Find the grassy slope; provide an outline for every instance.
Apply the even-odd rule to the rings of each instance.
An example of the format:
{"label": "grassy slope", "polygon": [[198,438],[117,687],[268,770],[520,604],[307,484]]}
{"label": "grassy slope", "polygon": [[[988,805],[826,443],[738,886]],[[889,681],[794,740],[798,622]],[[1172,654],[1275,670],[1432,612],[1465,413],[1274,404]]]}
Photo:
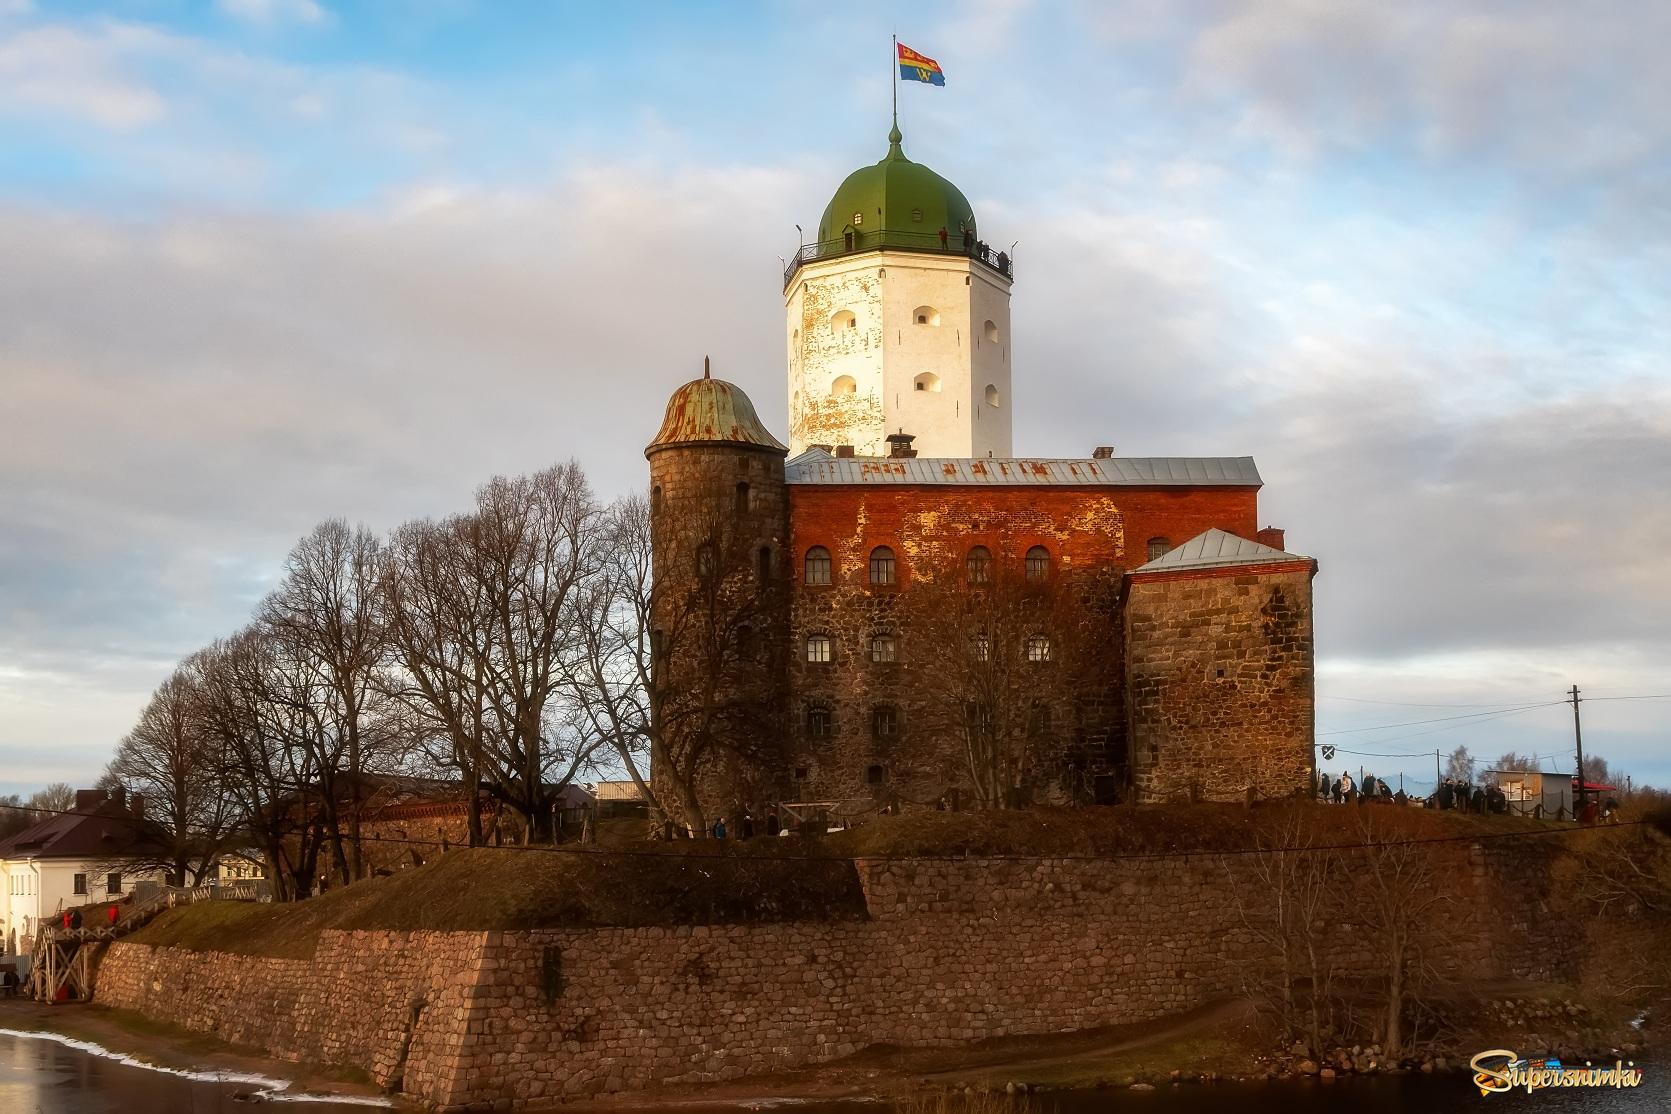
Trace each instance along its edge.
{"label": "grassy slope", "polygon": [[324,928],[472,931],[587,925],[661,925],[839,919],[866,915],[852,857],[1000,855],[1101,855],[1234,849],[1285,842],[1293,836],[1292,820],[1303,820],[1306,840],[1319,844],[1360,842],[1362,822],[1373,821],[1381,838],[1426,838],[1534,829],[1531,822],[1379,807],[1245,809],[1239,806],[1199,805],[1162,808],[1035,809],[1022,812],[918,813],[881,819],[865,827],[816,839],[639,843],[629,853],[584,850],[564,853],[506,848],[456,849],[421,867],[366,881],[294,905],[201,904],[165,913],[132,937],[136,942],[256,955],[308,957]]}

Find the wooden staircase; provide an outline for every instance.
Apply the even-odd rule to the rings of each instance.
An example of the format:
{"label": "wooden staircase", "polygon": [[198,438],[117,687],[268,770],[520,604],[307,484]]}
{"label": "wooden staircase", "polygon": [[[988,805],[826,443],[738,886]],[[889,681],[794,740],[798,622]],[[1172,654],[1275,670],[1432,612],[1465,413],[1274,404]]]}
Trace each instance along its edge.
{"label": "wooden staircase", "polygon": [[36,1000],[49,1003],[65,1000],[88,1001],[93,998],[97,968],[97,958],[110,943],[139,929],[164,910],[205,900],[267,901],[271,899],[265,882],[243,881],[217,886],[201,886],[193,888],[161,887],[133,904],[121,907],[121,915],[116,922],[71,929],[64,928],[59,918],[41,921],[31,953],[31,971],[23,992]]}

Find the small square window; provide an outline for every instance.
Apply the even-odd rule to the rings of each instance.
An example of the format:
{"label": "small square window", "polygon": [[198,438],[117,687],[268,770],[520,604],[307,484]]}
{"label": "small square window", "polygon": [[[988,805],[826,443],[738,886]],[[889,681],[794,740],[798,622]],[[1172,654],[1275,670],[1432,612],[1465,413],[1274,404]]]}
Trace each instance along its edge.
{"label": "small square window", "polygon": [[894,663],[897,659],[897,645],[895,637],[891,634],[878,634],[873,636],[870,642],[870,660],[874,663]]}
{"label": "small square window", "polygon": [[873,710],[872,718],[873,736],[879,739],[889,739],[896,735],[898,726],[898,714],[897,709],[889,705],[878,705]]}
{"label": "small square window", "polygon": [[808,708],[806,715],[806,731],[809,738],[817,740],[824,740],[830,738],[833,732],[833,719],[830,709],[818,706]]}
{"label": "small square window", "polygon": [[830,636],[822,634],[809,635],[806,641],[806,661],[810,663],[829,663],[833,657],[833,640]]}
{"label": "small square window", "polygon": [[923,219],[923,211],[920,209],[911,209],[911,221],[914,223],[921,223]]}
{"label": "small square window", "polygon": [[868,785],[877,786],[885,783],[885,768],[880,765],[870,765],[867,769],[866,781]]}
{"label": "small square window", "polygon": [[76,895],[86,895],[88,891],[87,888],[87,875],[84,873],[76,873],[73,877],[73,893]]}
{"label": "small square window", "polygon": [[855,228],[862,226],[863,216],[862,211],[853,213],[852,223]]}
{"label": "small square window", "polygon": [[119,873],[110,873],[107,875],[106,888],[108,894],[118,894],[122,892],[122,875]]}

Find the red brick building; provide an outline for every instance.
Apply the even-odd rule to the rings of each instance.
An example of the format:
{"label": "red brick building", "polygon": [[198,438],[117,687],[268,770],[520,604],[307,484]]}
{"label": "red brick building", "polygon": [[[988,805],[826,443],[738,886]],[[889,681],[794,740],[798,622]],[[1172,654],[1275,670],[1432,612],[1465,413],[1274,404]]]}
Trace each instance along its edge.
{"label": "red brick building", "polygon": [[[1088,458],[1010,459],[1008,300],[1014,261],[980,241],[966,198],[948,182],[906,158],[896,129],[886,158],[849,176],[785,275],[792,458],[735,385],[704,377],[676,391],[649,449],[657,583],[706,583],[709,622],[748,628],[734,646],[714,633],[692,643],[672,635],[678,619],[665,605],[657,619],[662,673],[671,683],[731,694],[731,714],[702,718],[721,739],[701,791],[707,812],[815,801],[845,809],[936,804],[958,794],[1030,798],[1113,801],[1285,796],[1310,786],[1313,737],[1312,559],[1284,552],[1282,531],[1258,528],[1259,475],[1251,458],[1125,458],[1101,448]],[[1018,603],[1002,637],[994,600],[1014,583]],[[923,233],[924,216],[956,230]],[[721,668],[735,670],[735,683],[712,685]]]}

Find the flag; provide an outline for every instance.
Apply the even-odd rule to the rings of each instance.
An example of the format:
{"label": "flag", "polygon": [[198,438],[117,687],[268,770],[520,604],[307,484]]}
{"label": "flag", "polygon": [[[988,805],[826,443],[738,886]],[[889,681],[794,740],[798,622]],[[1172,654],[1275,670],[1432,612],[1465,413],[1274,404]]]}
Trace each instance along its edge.
{"label": "flag", "polygon": [[938,62],[921,54],[902,44],[896,44],[900,76],[901,80],[913,80],[940,86],[945,86],[944,74]]}

